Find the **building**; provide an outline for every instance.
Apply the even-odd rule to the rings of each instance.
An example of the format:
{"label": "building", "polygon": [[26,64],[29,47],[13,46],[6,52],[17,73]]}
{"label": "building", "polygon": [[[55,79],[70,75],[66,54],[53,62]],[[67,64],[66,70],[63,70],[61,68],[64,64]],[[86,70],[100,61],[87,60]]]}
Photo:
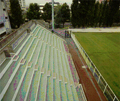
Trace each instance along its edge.
{"label": "building", "polygon": [[[20,4],[22,10],[25,11],[26,9],[26,7],[25,0],[18,0]],[[10,9],[10,0],[5,0],[6,5],[8,12]]]}
{"label": "building", "polygon": [[[97,0],[95,0],[100,2],[98,3],[104,3],[106,0]],[[107,0],[107,1],[108,2],[111,0]]]}
{"label": "building", "polygon": [[[54,2],[54,6],[56,6],[60,4],[59,2]],[[52,2],[50,2],[48,3],[52,5]]]}
{"label": "building", "polygon": [[25,0],[18,0],[20,4],[22,10],[26,10],[26,7]]}
{"label": "building", "polygon": [[0,0],[0,39],[1,37],[2,36],[7,33],[11,31],[11,28],[8,15],[6,9],[5,4],[3,0]]}
{"label": "building", "polygon": [[41,13],[43,13],[43,10],[44,4],[40,4],[39,7]]}

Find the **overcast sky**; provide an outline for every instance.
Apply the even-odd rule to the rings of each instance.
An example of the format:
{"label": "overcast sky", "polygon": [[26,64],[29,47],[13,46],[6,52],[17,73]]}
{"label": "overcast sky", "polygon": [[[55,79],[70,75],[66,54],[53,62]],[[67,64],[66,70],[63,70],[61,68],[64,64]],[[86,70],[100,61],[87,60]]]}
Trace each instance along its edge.
{"label": "overcast sky", "polygon": [[[25,0],[26,4],[27,7],[30,3],[32,3],[45,4],[47,2],[51,2],[51,0]],[[56,2],[65,3],[65,2],[70,5],[72,2],[72,0],[54,0],[54,2]]]}

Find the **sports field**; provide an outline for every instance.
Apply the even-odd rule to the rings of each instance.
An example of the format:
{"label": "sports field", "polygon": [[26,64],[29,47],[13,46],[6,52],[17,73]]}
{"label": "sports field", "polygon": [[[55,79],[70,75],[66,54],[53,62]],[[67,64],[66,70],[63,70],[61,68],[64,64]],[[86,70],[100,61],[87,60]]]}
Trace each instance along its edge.
{"label": "sports field", "polygon": [[76,37],[89,56],[96,66],[107,82],[112,89],[120,100],[120,32],[118,33],[92,33],[88,32],[90,33],[74,33]]}

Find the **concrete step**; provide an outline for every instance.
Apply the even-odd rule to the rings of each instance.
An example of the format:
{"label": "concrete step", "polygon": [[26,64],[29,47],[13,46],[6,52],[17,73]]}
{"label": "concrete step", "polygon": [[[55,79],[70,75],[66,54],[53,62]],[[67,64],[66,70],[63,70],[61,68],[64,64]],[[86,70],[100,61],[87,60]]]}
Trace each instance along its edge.
{"label": "concrete step", "polygon": [[24,101],[28,100],[27,99],[30,88],[30,87],[32,83],[32,81],[35,75],[34,73],[36,72],[34,70],[36,69],[33,67],[37,67],[36,64],[38,59],[40,48],[38,47],[42,44],[41,43],[38,39],[37,42],[35,44],[35,48],[33,50],[33,58],[31,58],[32,63],[33,61],[33,66],[31,67],[33,70],[30,81],[28,87],[28,89],[26,93]]}
{"label": "concrete step", "polygon": [[[4,84],[4,87],[3,87],[4,89],[2,90],[2,92],[1,92],[1,100],[2,99],[10,84],[12,81],[17,71],[19,68],[20,67],[20,62],[25,56],[26,55],[30,47],[30,45],[32,44],[32,40],[31,43],[28,43],[29,41],[27,42],[28,44],[25,45],[25,47],[22,50],[21,52],[19,52],[19,55],[18,55],[20,58],[18,59],[18,61],[16,61],[13,65],[11,65],[11,67],[8,68],[12,68],[10,69],[11,72],[11,69],[13,69],[13,71],[10,73],[10,75],[8,75],[9,74],[9,70],[8,73],[5,74],[6,76],[4,76],[5,77],[5,79],[3,78],[1,79],[0,81],[2,81],[2,79],[4,79],[4,82],[3,83],[5,82],[5,80],[7,80],[7,78],[8,76],[10,77],[8,78],[9,79],[6,85]],[[24,51],[24,49],[27,51]],[[16,68],[13,68],[13,67],[16,67]],[[23,51],[24,51],[24,52]],[[6,77],[7,76],[7,77]],[[2,84],[3,85],[3,84]]]}
{"label": "concrete step", "polygon": [[46,97],[46,93],[47,89],[46,90],[47,82],[47,74],[49,63],[49,46],[47,44],[46,54],[45,52],[45,57],[44,61],[45,61],[43,65],[44,69],[44,73],[42,75],[40,85],[40,91],[39,89],[40,93],[40,96],[39,97],[40,101],[45,101]]}
{"label": "concrete step", "polygon": [[[45,50],[46,45],[41,45],[41,49],[40,47],[41,50],[38,61],[37,62],[37,63],[39,67],[37,71],[36,70],[35,75],[32,82],[29,93],[27,99],[27,101],[29,100],[30,101],[30,100],[33,101],[37,101],[38,94],[39,84],[40,86],[41,73],[40,68],[42,68],[43,64],[44,57],[45,53],[44,48]],[[40,65],[39,63],[40,61]]]}
{"label": "concrete step", "polygon": [[[27,71],[27,67],[28,69],[30,67],[31,69],[32,63],[33,62],[29,62],[33,55],[34,51],[30,51],[29,51],[26,57],[26,62],[27,60],[25,67],[24,66],[25,70],[20,80],[19,85],[18,85],[15,93],[14,94],[13,99],[12,97],[13,101],[14,101],[17,95],[23,80]],[[33,49],[31,48],[35,48],[35,47],[33,43],[30,49],[31,50]]]}
{"label": "concrete step", "polygon": [[[28,85],[25,91],[26,93],[29,93],[27,92],[27,88],[29,88],[30,87],[30,83],[31,83],[34,72],[34,68],[31,67],[31,68],[26,71],[26,76],[24,75],[25,77],[24,77],[24,81],[21,82],[21,87],[20,86],[18,87],[18,91],[16,93],[18,93],[17,95],[16,94],[14,96],[13,99],[18,99],[19,98],[19,94],[21,92],[21,89],[24,89],[24,87],[25,85]],[[28,60],[28,62],[30,61],[35,51],[37,44],[36,45],[33,44],[38,43],[38,40],[35,40],[33,43],[31,47],[30,50],[33,48],[33,50],[28,52],[28,55],[26,56],[26,60]],[[21,95],[24,100],[25,96],[24,97]],[[24,86],[22,86],[22,84],[24,84]],[[28,63],[26,64],[27,67]],[[31,73],[31,76],[30,76]],[[30,54],[30,53],[32,53]],[[28,80],[26,81],[26,80]],[[21,88],[21,89],[20,88]],[[20,90],[19,90],[20,89]]]}
{"label": "concrete step", "polygon": [[[9,67],[13,62],[12,58],[9,62],[4,68],[0,74],[0,80],[4,74],[5,74]],[[15,54],[16,55],[20,54],[22,49],[22,47],[23,49],[26,43],[31,44],[27,42],[30,38],[30,36],[28,36],[28,38],[26,40],[19,49]]]}

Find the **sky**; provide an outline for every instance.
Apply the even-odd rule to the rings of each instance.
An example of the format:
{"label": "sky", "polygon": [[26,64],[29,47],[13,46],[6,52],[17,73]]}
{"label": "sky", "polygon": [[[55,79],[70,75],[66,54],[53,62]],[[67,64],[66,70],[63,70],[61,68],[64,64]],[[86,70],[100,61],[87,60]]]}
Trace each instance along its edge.
{"label": "sky", "polygon": [[[26,6],[29,6],[30,3],[32,3],[45,4],[47,2],[51,2],[51,0],[25,0],[26,4]],[[69,5],[71,5],[72,1],[73,0],[54,0],[54,2],[65,3],[65,2]]]}

